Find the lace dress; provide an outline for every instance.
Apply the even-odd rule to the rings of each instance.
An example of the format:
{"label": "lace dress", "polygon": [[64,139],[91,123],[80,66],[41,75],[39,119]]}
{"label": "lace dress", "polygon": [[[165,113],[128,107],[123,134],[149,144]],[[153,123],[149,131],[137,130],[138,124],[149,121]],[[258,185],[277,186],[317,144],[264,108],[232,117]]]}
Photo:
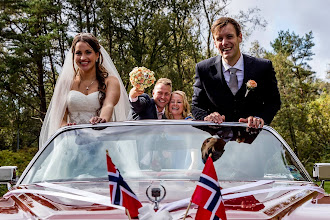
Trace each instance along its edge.
{"label": "lace dress", "polygon": [[96,116],[96,112],[100,107],[99,99],[98,98],[99,92],[97,91],[86,95],[80,92],[75,90],[71,90],[68,95],[67,101],[68,107],[69,116],[68,123],[84,124],[89,123],[89,120],[94,116]]}

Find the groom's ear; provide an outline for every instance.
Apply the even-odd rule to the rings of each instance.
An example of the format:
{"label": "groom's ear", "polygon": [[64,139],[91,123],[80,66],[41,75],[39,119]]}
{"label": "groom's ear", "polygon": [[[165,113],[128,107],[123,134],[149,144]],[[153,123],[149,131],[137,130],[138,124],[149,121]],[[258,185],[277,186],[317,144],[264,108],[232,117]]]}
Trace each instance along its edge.
{"label": "groom's ear", "polygon": [[242,32],[240,32],[238,36],[239,42],[240,44],[242,41]]}

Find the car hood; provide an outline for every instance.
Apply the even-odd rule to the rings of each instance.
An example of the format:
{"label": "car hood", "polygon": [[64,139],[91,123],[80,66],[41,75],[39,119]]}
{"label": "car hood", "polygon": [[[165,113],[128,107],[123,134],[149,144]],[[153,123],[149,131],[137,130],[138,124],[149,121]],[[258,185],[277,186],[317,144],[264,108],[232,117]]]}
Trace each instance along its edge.
{"label": "car hood", "polygon": [[[99,204],[95,202],[96,197],[100,196],[100,200],[108,197],[110,202],[110,194],[108,182],[77,182],[55,183],[50,187],[35,185],[22,185],[11,190],[20,189],[26,189],[26,193],[18,194],[14,194],[0,199],[0,219],[106,219],[128,219],[124,211],[117,208]],[[330,202],[329,196],[319,200],[311,200],[316,197],[317,193],[307,189],[292,189],[298,186],[315,187],[314,183],[306,182],[270,181],[267,183],[253,186],[243,189],[252,182],[227,182],[219,182],[223,192],[227,192],[229,188],[240,187],[239,191],[231,192],[223,195],[226,211],[227,219],[271,219],[275,217],[286,219],[323,219],[330,214],[329,206]],[[165,207],[171,214],[174,219],[180,219],[184,214],[187,206],[196,186],[196,181],[183,180],[141,181],[136,181],[132,180],[127,182],[140,200],[144,206],[154,204],[148,200],[146,193],[147,188],[160,186],[166,190],[166,195],[159,205],[161,209]],[[71,191],[64,192],[55,186],[78,189],[84,192],[89,192],[94,194],[93,199],[94,202],[80,201],[73,198],[60,196],[64,193],[68,195],[72,195]],[[193,203],[188,213],[189,217],[194,218],[197,208]],[[230,198],[239,193],[243,195],[238,198]],[[38,190],[46,192],[38,194],[33,190]],[[30,189],[32,193],[27,193]]]}

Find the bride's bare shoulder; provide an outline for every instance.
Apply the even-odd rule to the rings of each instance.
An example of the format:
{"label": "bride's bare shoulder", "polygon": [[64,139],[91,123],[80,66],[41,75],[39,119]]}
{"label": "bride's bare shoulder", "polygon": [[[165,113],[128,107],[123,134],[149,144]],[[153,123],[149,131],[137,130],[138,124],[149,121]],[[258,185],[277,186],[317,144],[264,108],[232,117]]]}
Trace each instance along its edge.
{"label": "bride's bare shoulder", "polygon": [[105,78],[105,82],[108,84],[108,83],[113,84],[119,84],[119,81],[117,77],[113,76],[109,76]]}
{"label": "bride's bare shoulder", "polygon": [[71,90],[78,90],[80,82],[80,79],[78,77],[74,77],[71,88]]}

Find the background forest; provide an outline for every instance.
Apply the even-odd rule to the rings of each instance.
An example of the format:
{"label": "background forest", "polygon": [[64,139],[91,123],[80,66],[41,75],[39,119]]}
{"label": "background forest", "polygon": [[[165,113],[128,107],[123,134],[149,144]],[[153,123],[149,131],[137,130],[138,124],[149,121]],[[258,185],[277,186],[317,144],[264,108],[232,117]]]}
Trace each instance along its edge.
{"label": "background forest", "polygon": [[[111,56],[128,92],[130,88],[128,74],[136,66],[144,66],[154,71],[157,79],[163,77],[172,78],[174,90],[184,90],[191,100],[196,63],[217,54],[214,50],[210,27],[214,20],[221,16],[231,16],[238,20],[243,28],[244,40],[254,29],[267,25],[266,21],[258,15],[258,9],[248,9],[235,15],[226,10],[229,2],[225,0],[65,0],[9,0],[0,2],[0,156],[0,165],[18,165],[20,174],[37,150],[39,133],[58,76],[66,54],[76,33],[83,32],[90,32],[97,36],[101,43]],[[329,117],[330,110],[329,83],[315,78],[315,74],[307,62],[313,58],[312,49],[314,45],[312,32],[300,36],[288,30],[279,32],[277,38],[271,44],[273,50],[267,51],[259,46],[258,42],[254,42],[253,47],[243,52],[259,57],[270,59],[273,63],[277,76],[282,102],[281,108],[271,125],[279,132],[293,149],[310,173],[314,162],[330,162]]]}

